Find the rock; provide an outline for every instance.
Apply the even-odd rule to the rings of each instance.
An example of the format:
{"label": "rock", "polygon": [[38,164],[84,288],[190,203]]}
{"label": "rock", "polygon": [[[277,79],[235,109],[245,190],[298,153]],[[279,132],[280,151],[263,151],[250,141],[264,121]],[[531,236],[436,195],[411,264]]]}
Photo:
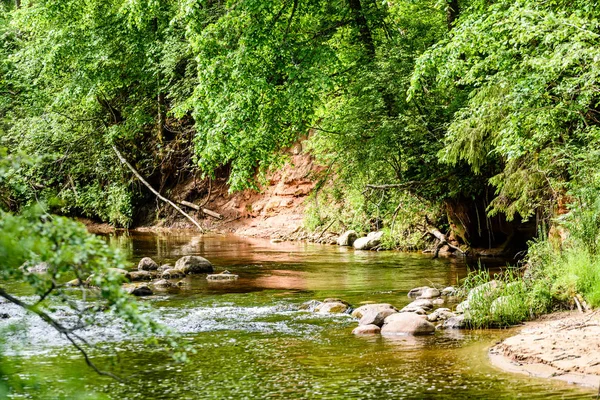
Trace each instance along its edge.
{"label": "rock", "polygon": [[424,309],[420,307],[405,307],[398,312],[403,313],[414,313],[418,315],[426,315],[427,313],[428,312]]}
{"label": "rock", "polygon": [[419,287],[411,289],[408,293],[408,297],[412,298],[416,298],[422,295],[424,291],[431,288],[427,286],[422,286],[424,287]]}
{"label": "rock", "polygon": [[180,278],[184,276],[184,274],[181,270],[175,269],[169,269],[165,271],[160,275],[162,279],[169,279],[176,278]]}
{"label": "rock", "polygon": [[333,313],[348,313],[351,309],[347,304],[340,302],[323,302],[322,304],[315,308],[315,312],[322,314]]}
{"label": "rock", "polygon": [[359,238],[354,241],[353,247],[358,250],[368,250],[373,248],[379,245],[383,234],[382,230],[377,232],[373,232],[369,233],[366,237]]}
{"label": "rock", "polygon": [[386,303],[381,303],[377,304],[369,304],[363,305],[357,308],[352,312],[352,316],[356,318],[361,319],[366,312],[371,311],[380,311],[384,310],[389,309],[396,311],[398,311],[395,307],[390,304]]}
{"label": "rock", "polygon": [[348,307],[352,307],[351,304],[346,301],[339,298],[327,298],[323,300],[323,303],[342,303],[348,306]]}
{"label": "rock", "polygon": [[228,271],[224,271],[224,272],[217,274],[209,274],[206,279],[210,281],[231,281],[236,280],[240,277],[238,275],[232,274]]}
{"label": "rock", "polygon": [[359,322],[359,325],[375,325],[380,327],[383,325],[385,318],[393,314],[397,313],[397,311],[390,308],[380,310],[376,310],[372,309],[365,312]]}
{"label": "rock", "polygon": [[427,288],[422,291],[421,295],[416,298],[421,299],[430,299],[439,297],[441,294],[439,290],[435,288]]}
{"label": "rock", "polygon": [[355,328],[352,332],[352,334],[359,335],[370,335],[379,334],[381,330],[380,326],[374,325],[359,325],[359,326]]}
{"label": "rock", "polygon": [[445,288],[441,291],[441,295],[444,296],[455,296],[458,294],[458,290],[454,287],[452,286],[450,286]]}
{"label": "rock", "polygon": [[354,230],[350,230],[345,232],[337,238],[336,243],[340,246],[353,246],[354,243],[357,238],[357,234]]}
{"label": "rock", "polygon": [[214,271],[212,264],[206,259],[202,257],[198,256],[185,256],[176,261],[175,269],[182,271],[185,274],[210,273]]}
{"label": "rock", "polygon": [[323,304],[321,301],[314,300],[310,300],[300,305],[299,308],[300,310],[315,311],[316,308]]}
{"label": "rock", "polygon": [[502,287],[504,283],[494,280],[483,284],[471,289],[467,297],[468,302],[472,302],[475,298],[475,300],[488,299],[496,295],[498,291],[498,289]]}
{"label": "rock", "polygon": [[158,266],[157,272],[160,274],[170,269],[174,269],[174,267],[169,264],[165,264],[159,267]]}
{"label": "rock", "polygon": [[153,271],[158,269],[158,266],[156,262],[149,257],[144,257],[139,261],[137,269],[141,271]]}
{"label": "rock", "polygon": [[109,268],[108,270],[118,274],[120,274],[124,276],[127,276],[128,272],[127,270],[119,268]]}
{"label": "rock", "polygon": [[427,320],[431,322],[442,321],[444,321],[448,319],[456,316],[456,314],[452,313],[449,309],[445,308],[439,308],[427,316]]}
{"label": "rock", "polygon": [[160,279],[160,280],[152,282],[152,286],[158,289],[164,289],[172,287],[173,285],[172,283],[165,279]]}
{"label": "rock", "polygon": [[439,298],[435,299],[431,302],[435,305],[441,305],[445,303],[445,300],[442,298]]}
{"label": "rock", "polygon": [[467,326],[464,315],[460,315],[452,317],[451,317],[446,320],[442,325],[442,329],[463,329]]}
{"label": "rock", "polygon": [[427,299],[418,299],[410,303],[405,307],[403,309],[417,308],[421,308],[427,310],[429,310],[433,308],[433,303],[431,300]]}
{"label": "rock", "polygon": [[433,334],[436,330],[434,325],[428,321],[425,317],[417,315],[413,313],[396,313],[387,317],[381,330],[381,335],[422,335]]}
{"label": "rock", "polygon": [[129,271],[126,275],[126,276],[131,282],[138,281],[150,280],[152,277],[149,271],[143,270],[140,270],[136,271]]}
{"label": "rock", "polygon": [[468,310],[470,308],[469,301],[467,300],[464,301],[458,304],[455,310],[456,313],[461,314]]}
{"label": "rock", "polygon": [[140,286],[133,286],[126,288],[127,292],[132,295],[140,297],[143,296],[148,296],[153,295],[153,291],[146,285],[142,285]]}

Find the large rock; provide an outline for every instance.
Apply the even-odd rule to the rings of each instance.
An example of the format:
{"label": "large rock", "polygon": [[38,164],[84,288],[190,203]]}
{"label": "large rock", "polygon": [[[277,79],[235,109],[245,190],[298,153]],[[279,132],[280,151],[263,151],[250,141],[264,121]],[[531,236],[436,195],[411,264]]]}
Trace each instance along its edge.
{"label": "large rock", "polygon": [[433,303],[431,300],[427,299],[418,299],[410,303],[401,310],[401,312],[413,312],[410,310],[417,309],[429,310],[433,308]]}
{"label": "large rock", "polygon": [[141,270],[137,270],[139,271],[131,271],[127,272],[126,276],[131,282],[138,281],[151,280],[152,276],[149,271]]}
{"label": "large rock", "polygon": [[386,303],[379,303],[377,304],[369,304],[361,306],[357,308],[352,312],[352,316],[356,318],[361,319],[366,312],[371,311],[380,311],[390,309],[394,311],[398,311],[395,307],[390,304]]}
{"label": "large rock", "polygon": [[416,298],[421,296],[426,290],[431,289],[431,288],[427,286],[422,286],[424,287],[419,287],[411,289],[408,293],[408,297],[412,298]]}
{"label": "large rock", "polygon": [[177,269],[169,269],[165,271],[160,275],[162,279],[167,279],[180,278],[184,276],[184,274],[181,270]]}
{"label": "large rock", "polygon": [[353,246],[354,243],[357,238],[357,234],[354,230],[350,230],[345,232],[340,236],[339,236],[336,242],[339,246]]}
{"label": "large rock", "polygon": [[439,297],[441,294],[439,290],[435,288],[428,288],[424,290],[423,290],[421,294],[418,298],[421,299],[430,299]]}
{"label": "large rock", "polygon": [[181,270],[184,274],[213,273],[213,267],[211,263],[206,259],[202,257],[198,256],[185,256],[176,261],[175,269]]}
{"label": "large rock", "polygon": [[456,313],[461,314],[469,310],[470,306],[469,301],[467,300],[464,301],[458,304],[455,310]]}
{"label": "large rock", "polygon": [[427,316],[427,320],[431,322],[444,321],[450,318],[455,317],[456,317],[456,314],[452,313],[449,308],[439,308],[437,309]]}
{"label": "large rock", "polygon": [[459,291],[454,286],[450,286],[445,288],[441,291],[441,295],[444,296],[455,296],[457,295]]}
{"label": "large rock", "polygon": [[165,264],[158,267],[157,272],[160,274],[170,269],[174,269],[175,268],[171,265],[169,264]]}
{"label": "large rock", "polygon": [[160,279],[160,280],[152,282],[151,284],[155,289],[162,290],[167,289],[174,286],[172,283],[165,279]]}
{"label": "large rock", "polygon": [[310,300],[300,305],[299,308],[301,310],[311,311],[312,312],[316,310],[316,308],[323,304],[321,301],[315,300]]}
{"label": "large rock", "polygon": [[388,308],[381,310],[370,310],[364,313],[362,317],[359,322],[359,325],[375,325],[380,327],[383,325],[385,318],[398,312],[394,309]]}
{"label": "large rock", "polygon": [[366,237],[359,238],[354,241],[353,247],[358,250],[368,250],[373,248],[379,245],[383,234],[382,230],[377,232],[373,232],[369,233]]}
{"label": "large rock", "polygon": [[351,309],[347,304],[340,302],[324,302],[320,305],[315,308],[315,312],[323,314],[332,313],[348,313]]}
{"label": "large rock", "polygon": [[358,335],[370,335],[379,334],[381,330],[380,326],[374,325],[360,325],[352,331],[353,334]]}
{"label": "large rock", "polygon": [[144,257],[139,261],[137,269],[141,271],[141,270],[148,271],[154,271],[158,269],[158,264],[153,260],[149,257]]}
{"label": "large rock", "polygon": [[153,295],[153,291],[146,285],[141,285],[143,286],[135,286],[127,287],[126,289],[129,294],[136,296],[148,296]]}
{"label": "large rock", "polygon": [[443,329],[462,329],[466,327],[467,326],[466,321],[464,315],[459,315],[457,316],[451,317],[444,321],[443,325],[442,326]]}
{"label": "large rock", "polygon": [[426,319],[426,317],[420,316],[413,313],[396,313],[387,317],[381,330],[381,335],[424,335],[433,334],[436,330],[435,326]]}

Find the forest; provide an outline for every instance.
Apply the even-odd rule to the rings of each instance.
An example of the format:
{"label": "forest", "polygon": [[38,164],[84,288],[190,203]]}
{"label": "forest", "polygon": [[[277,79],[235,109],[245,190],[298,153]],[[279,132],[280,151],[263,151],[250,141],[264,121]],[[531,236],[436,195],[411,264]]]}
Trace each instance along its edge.
{"label": "forest", "polygon": [[[305,232],[383,231],[381,248],[417,252],[435,245],[430,229],[443,233],[461,253],[502,255],[512,267],[497,275],[486,271],[466,277],[467,290],[493,278],[511,288],[497,295],[513,298],[509,307],[494,315],[488,298],[471,305],[471,327],[509,326],[560,309],[591,309],[600,306],[600,3],[588,0],[322,0],[0,0],[0,297],[27,308],[81,347],[84,343],[54,319],[44,307],[48,296],[62,299],[88,323],[107,307],[136,331],[169,336],[122,290],[119,272],[105,272],[108,267],[126,268],[126,257],[73,219],[82,218],[124,229],[150,226],[170,212],[156,206],[156,196],[124,165],[123,159],[159,193],[169,198],[187,179],[202,182],[204,193],[209,181],[223,179],[228,193],[247,191],[261,193],[269,184],[269,175],[290,163],[290,149],[298,143],[319,168],[302,217]],[[100,307],[83,309],[69,302],[69,293],[58,281],[75,277],[95,276]],[[3,282],[22,282],[38,300],[25,304]],[[44,262],[56,269],[51,277],[28,274],[22,267]],[[177,360],[186,359],[185,345],[174,340],[167,344]],[[0,397],[12,386],[0,381]],[[0,378],[9,375],[0,357]]]}

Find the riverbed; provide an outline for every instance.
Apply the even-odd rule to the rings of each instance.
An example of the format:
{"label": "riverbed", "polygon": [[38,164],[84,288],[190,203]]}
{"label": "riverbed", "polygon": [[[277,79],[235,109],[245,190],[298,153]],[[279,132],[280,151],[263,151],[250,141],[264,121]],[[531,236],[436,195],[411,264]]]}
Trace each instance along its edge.
{"label": "riverbed", "polygon": [[365,302],[389,302],[400,308],[410,302],[407,293],[413,287],[426,285],[453,286],[468,273],[468,269],[481,266],[496,269],[504,263],[472,260],[432,259],[428,255],[394,252],[360,252],[349,248],[301,243],[271,243],[267,240],[218,235],[201,236],[180,232],[163,233],[135,233],[106,236],[107,240],[125,251],[133,268],[142,257],[150,256],[160,264],[173,263],[183,255],[200,255],[212,261],[217,272],[227,270],[241,277],[234,282],[208,282],[203,275],[185,277],[185,287],[139,300],[154,309],[155,318],[179,333],[194,350],[186,364],[174,363],[164,348],[127,335],[117,326],[86,332],[87,338],[98,347],[92,354],[96,363],[126,379],[123,383],[97,375],[85,365],[81,356],[38,320],[24,315],[17,316],[27,324],[24,337],[18,332],[5,334],[14,374],[31,381],[12,398],[209,399],[277,398],[334,399],[356,398],[455,399],[486,398],[502,399],[593,398],[593,392],[562,382],[540,380],[502,372],[491,365],[487,356],[487,348],[511,334],[510,330],[464,331],[442,331],[427,337],[355,337],[350,333],[357,323],[350,315],[320,315],[296,309],[298,305],[308,300],[338,297],[358,306]]}

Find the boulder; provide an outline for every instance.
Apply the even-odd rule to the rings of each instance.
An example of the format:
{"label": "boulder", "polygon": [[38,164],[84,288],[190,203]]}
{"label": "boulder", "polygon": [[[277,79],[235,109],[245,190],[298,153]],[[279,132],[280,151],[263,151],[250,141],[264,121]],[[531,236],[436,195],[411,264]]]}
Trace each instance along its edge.
{"label": "boulder", "polygon": [[405,307],[398,312],[403,313],[413,313],[419,315],[426,315],[427,313],[428,312],[424,309],[420,307]]}
{"label": "boulder", "polygon": [[468,310],[470,308],[469,301],[467,300],[464,301],[458,304],[455,310],[455,311],[457,314],[461,314]]}
{"label": "boulder", "polygon": [[316,308],[323,304],[321,301],[314,300],[310,300],[300,305],[299,308],[300,310],[315,311]]}
{"label": "boulder", "polygon": [[350,303],[346,301],[339,298],[327,298],[323,300],[323,303],[338,303],[336,302],[342,303],[348,306],[348,307],[352,307]]}
{"label": "boulder", "polygon": [[419,299],[430,299],[439,297],[441,294],[439,290],[435,288],[428,288],[424,290],[423,290],[420,296],[416,297]]}
{"label": "boulder", "polygon": [[419,287],[411,289],[408,293],[408,297],[412,298],[416,298],[422,295],[424,291],[431,288],[427,286],[422,286],[424,287]]}
{"label": "boulder", "polygon": [[444,296],[455,296],[458,294],[458,290],[453,286],[450,286],[445,288],[441,291],[441,295]]}
{"label": "boulder", "polygon": [[448,319],[456,316],[457,315],[453,313],[449,310],[451,309],[444,308],[441,308],[437,309],[427,316],[427,320],[431,322],[442,321],[444,321]]}
{"label": "boulder", "polygon": [[172,283],[165,279],[160,279],[160,280],[152,282],[152,286],[157,289],[166,289],[172,287],[173,285]]}
{"label": "boulder", "polygon": [[397,313],[397,311],[388,307],[387,309],[377,310],[372,309],[365,312],[359,322],[359,325],[375,325],[380,327],[383,325],[385,318],[393,314]]}
{"label": "boulder", "polygon": [[352,332],[352,334],[359,335],[370,335],[379,334],[381,330],[380,326],[374,325],[359,325],[359,326],[355,328]]}
{"label": "boulder", "polygon": [[153,260],[149,257],[144,257],[139,261],[137,269],[141,271],[154,271],[158,269],[158,264]]}
{"label": "boulder", "polygon": [[209,274],[206,279],[209,281],[231,281],[236,280],[240,277],[238,276],[240,275],[232,274],[228,271],[224,271],[224,272],[217,274]]}
{"label": "boulder", "polygon": [[210,273],[214,271],[212,264],[206,259],[202,257],[198,256],[185,256],[176,261],[175,269],[182,271],[185,274]]}
{"label": "boulder", "polygon": [[162,279],[166,279],[179,278],[184,276],[184,274],[181,270],[175,269],[169,269],[165,271],[160,275]]}
{"label": "boulder", "polygon": [[350,230],[345,232],[337,238],[336,243],[340,246],[353,246],[354,243],[357,238],[357,234],[354,230]]}
{"label": "boulder", "polygon": [[149,271],[143,270],[140,270],[136,271],[131,271],[127,272],[126,276],[131,282],[138,281],[151,280],[152,277]]}
{"label": "boulder", "polygon": [[157,272],[160,274],[170,269],[174,269],[175,268],[171,265],[169,264],[165,264],[158,267]]}
{"label": "boulder", "polygon": [[457,316],[451,317],[444,321],[442,325],[442,329],[462,329],[467,327],[466,321],[464,315],[459,315]]}
{"label": "boulder", "polygon": [[386,303],[379,303],[377,304],[369,304],[363,305],[357,308],[352,312],[352,316],[356,318],[361,319],[366,312],[371,311],[380,311],[390,309],[395,311],[399,311],[395,307],[390,304]]}
{"label": "boulder", "polygon": [[143,285],[139,286],[135,286],[127,287],[126,289],[129,294],[136,296],[148,296],[153,295],[153,291],[146,285]]}
{"label": "boulder", "polygon": [[445,300],[442,298],[437,298],[432,301],[433,305],[441,305],[445,303]]}
{"label": "boulder", "polygon": [[358,250],[368,250],[373,248],[379,245],[383,234],[382,230],[377,232],[373,232],[369,233],[366,237],[359,238],[354,241],[353,247]]}
{"label": "boulder", "polygon": [[381,335],[424,335],[433,334],[436,329],[434,325],[428,321],[425,317],[417,315],[413,313],[396,313],[387,317],[381,330]]}
{"label": "boulder", "polygon": [[332,313],[348,313],[351,309],[347,304],[340,302],[323,302],[322,304],[315,308],[315,312],[323,314]]}
{"label": "boulder", "polygon": [[405,310],[415,308],[421,308],[425,310],[429,310],[433,308],[433,303],[431,300],[427,299],[418,299],[410,303],[401,310]]}

